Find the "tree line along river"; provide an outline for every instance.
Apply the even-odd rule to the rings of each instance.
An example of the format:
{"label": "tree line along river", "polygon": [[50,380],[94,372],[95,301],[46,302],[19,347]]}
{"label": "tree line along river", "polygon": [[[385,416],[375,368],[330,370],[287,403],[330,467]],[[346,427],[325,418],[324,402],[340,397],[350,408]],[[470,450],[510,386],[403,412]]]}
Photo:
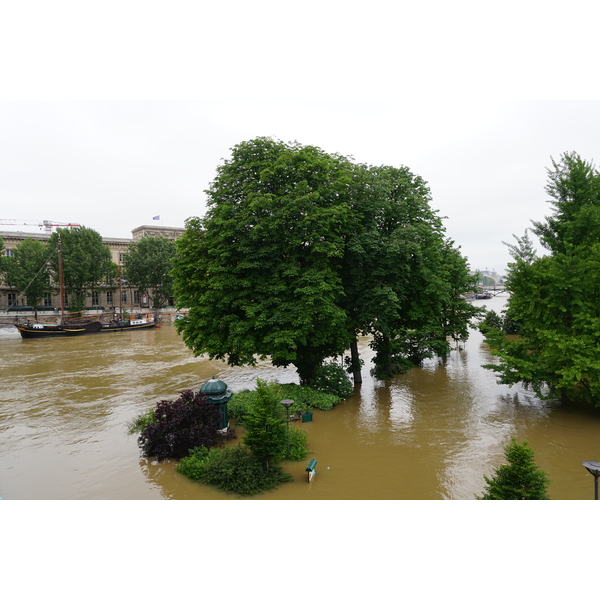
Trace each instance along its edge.
{"label": "tree line along river", "polygon": [[[453,351],[446,360],[433,359],[390,381],[376,381],[369,375],[371,354],[367,338],[360,342],[364,380],[351,397],[330,412],[315,411],[312,423],[291,424],[307,430],[313,458],[318,460],[316,478],[307,484],[305,463],[284,463],[284,468],[295,475],[295,481],[255,499],[472,499],[484,489],[483,474],[490,476],[503,461],[503,448],[512,435],[530,442],[538,465],[553,479],[548,491],[551,499],[593,499],[593,479],[580,464],[585,460],[600,460],[600,411],[589,406],[545,402],[521,388],[497,385],[494,374],[481,366],[493,360],[479,331],[473,331],[464,348]],[[298,382],[294,369],[278,369],[263,361],[255,368],[231,368],[221,362],[193,357],[170,323],[154,330],[49,340],[27,340],[5,335],[0,340],[0,498],[11,499],[230,499],[234,497],[190,481],[175,471],[176,461],[157,462],[140,456],[135,437],[127,435],[127,422],[160,400],[175,399],[183,389],[197,389],[213,375],[225,381],[234,392],[254,385],[257,377],[284,382]],[[506,298],[502,296],[475,302],[500,312]]]}

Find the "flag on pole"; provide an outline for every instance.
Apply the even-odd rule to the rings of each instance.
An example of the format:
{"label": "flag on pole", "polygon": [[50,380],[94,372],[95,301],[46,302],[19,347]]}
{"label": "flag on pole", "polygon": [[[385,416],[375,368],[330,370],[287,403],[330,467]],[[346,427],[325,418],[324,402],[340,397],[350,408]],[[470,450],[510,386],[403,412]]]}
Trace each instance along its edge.
{"label": "flag on pole", "polygon": [[154,216],[153,219],[154,220],[160,220],[160,215],[156,215],[158,216]]}

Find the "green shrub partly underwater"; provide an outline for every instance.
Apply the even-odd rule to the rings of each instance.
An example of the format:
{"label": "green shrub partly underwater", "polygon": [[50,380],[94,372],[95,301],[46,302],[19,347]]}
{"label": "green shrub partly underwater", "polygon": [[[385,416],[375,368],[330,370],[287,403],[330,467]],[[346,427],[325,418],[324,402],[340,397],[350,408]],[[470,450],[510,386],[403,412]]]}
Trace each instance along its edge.
{"label": "green shrub partly underwater", "polygon": [[342,400],[349,398],[353,394],[354,387],[345,369],[341,366],[335,363],[326,363],[317,368],[310,386],[314,390],[329,394],[336,396]]}
{"label": "green shrub partly underwater", "polygon": [[294,404],[291,406],[291,410],[295,411],[299,409],[303,412],[312,408],[316,408],[320,410],[328,411],[343,400],[341,397],[296,384],[283,384],[282,387],[286,397],[294,400]]}
{"label": "green shrub partly underwater", "polygon": [[196,448],[190,451],[190,455],[181,459],[177,470],[191,479],[208,485],[212,485],[226,492],[247,496],[257,494],[293,480],[293,475],[284,472],[279,466],[272,466],[268,469],[264,468],[263,462],[252,454],[248,448],[243,445],[218,449]]}
{"label": "green shrub partly underwater", "polygon": [[[325,411],[331,411],[333,407],[341,402],[345,398],[329,393],[327,393],[293,383],[281,385],[285,397],[294,400],[294,404],[290,408],[290,413],[295,413],[299,410],[303,413],[314,408]],[[256,391],[252,390],[243,390],[233,394],[228,404],[228,413],[231,420],[243,424],[246,413],[256,397]]]}
{"label": "green shrub partly underwater", "polygon": [[287,460],[298,461],[305,460],[308,454],[308,436],[305,430],[292,425],[289,428],[289,453],[287,452],[280,458],[283,460]]}
{"label": "green shrub partly underwater", "polygon": [[144,413],[133,419],[127,424],[128,430],[128,434],[132,435],[136,433],[140,433],[144,430],[150,425],[157,423],[157,417],[155,408],[151,408]]}

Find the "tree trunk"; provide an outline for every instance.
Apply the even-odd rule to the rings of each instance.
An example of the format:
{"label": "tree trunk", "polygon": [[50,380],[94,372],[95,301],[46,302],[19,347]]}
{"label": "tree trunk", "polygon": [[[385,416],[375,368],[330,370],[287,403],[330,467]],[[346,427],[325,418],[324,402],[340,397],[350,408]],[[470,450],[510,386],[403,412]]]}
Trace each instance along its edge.
{"label": "tree trunk", "polygon": [[360,360],[359,356],[357,338],[355,337],[351,344],[350,348],[351,352],[351,360],[353,379],[355,385],[362,383],[362,378]]}
{"label": "tree trunk", "polygon": [[384,352],[382,353],[385,359],[383,366],[384,374],[389,378],[393,377],[392,361],[391,348],[391,341],[388,336],[384,335],[383,338],[383,342]]}

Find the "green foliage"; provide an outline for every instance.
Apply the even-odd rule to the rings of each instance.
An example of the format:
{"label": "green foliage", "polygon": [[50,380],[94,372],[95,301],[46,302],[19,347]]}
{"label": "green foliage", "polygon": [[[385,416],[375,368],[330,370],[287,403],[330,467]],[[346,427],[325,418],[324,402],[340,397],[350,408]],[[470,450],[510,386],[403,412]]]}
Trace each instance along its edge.
{"label": "green foliage", "polygon": [[282,387],[284,391],[284,397],[295,400],[291,410],[300,410],[304,411],[314,408],[325,411],[330,411],[333,407],[341,402],[344,398],[331,394],[329,394],[315,390],[307,386],[302,386],[295,384],[284,384]]}
{"label": "green foliage", "polygon": [[521,332],[521,328],[518,322],[510,317],[510,311],[503,311],[500,315],[493,310],[485,310],[483,317],[479,323],[478,328],[485,335],[487,335],[490,329],[496,329],[501,331],[507,335],[513,335]]}
{"label": "green foliage", "polygon": [[205,448],[197,448],[190,452],[190,456],[182,458],[177,470],[192,479],[208,485],[212,485],[226,492],[246,496],[253,495],[274,488],[279,485],[293,480],[293,475],[284,472],[279,466],[272,466],[266,469],[262,460],[257,457],[244,445],[207,451]]}
{"label": "green foliage", "polygon": [[540,243],[554,255],[566,253],[569,246],[587,246],[598,243],[600,230],[600,173],[592,163],[584,160],[575,152],[565,152],[558,163],[552,158],[553,169],[547,169],[548,176],[547,193],[553,199],[549,201],[553,207],[553,214],[543,222],[533,222],[533,230],[539,237]]}
{"label": "green foliage", "polygon": [[45,294],[51,289],[50,282],[50,270],[48,265],[50,256],[49,249],[42,241],[26,238],[13,249],[13,256],[4,258],[4,283],[18,292],[26,294],[28,304],[35,307],[40,304]]}
{"label": "green foliage", "polygon": [[358,166],[345,157],[325,153],[317,147],[288,144],[268,138],[258,138],[234,146],[231,158],[218,167],[217,176],[208,190],[209,210],[205,217],[188,219],[184,235],[178,241],[173,275],[178,307],[189,307],[189,315],[175,323],[188,346],[197,354],[225,360],[231,365],[256,364],[256,359],[269,357],[275,366],[296,365],[302,384],[312,385],[317,368],[329,357],[342,355],[361,333],[376,333],[393,338],[408,330],[435,332],[435,347],[447,351],[446,336],[467,336],[467,325],[474,309],[460,297],[471,285],[463,256],[445,239],[441,220],[429,206],[430,194],[425,182],[406,168]]}
{"label": "green foliage", "polygon": [[1,280],[4,276],[5,270],[5,264],[6,260],[5,249],[3,238],[0,237],[0,278]]}
{"label": "green foliage", "polygon": [[129,286],[138,287],[140,291],[147,292],[154,307],[159,308],[165,305],[173,294],[173,284],[171,272],[176,251],[175,243],[165,237],[146,236],[134,243],[129,249],[124,258],[124,276]]}
{"label": "green foliage", "polygon": [[354,387],[347,374],[345,369],[339,365],[334,363],[328,363],[318,367],[315,371],[310,387],[314,390],[333,395],[343,400],[348,398],[352,395]]}
{"label": "green foliage", "polygon": [[145,430],[148,426],[157,422],[157,417],[155,408],[151,408],[137,417],[133,419],[127,424],[128,430],[128,434],[131,435],[138,433],[138,434]]}
{"label": "green foliage", "polygon": [[503,330],[503,320],[502,316],[498,315],[494,310],[486,310],[484,318],[480,321],[479,328],[484,334],[489,328],[493,328]]}
{"label": "green foliage", "polygon": [[280,458],[282,460],[300,461],[305,460],[308,454],[308,435],[306,431],[290,424],[289,431],[289,454],[286,450]]}
{"label": "green foliage", "polygon": [[204,446],[200,446],[189,450],[189,456],[181,458],[180,463],[177,467],[177,471],[183,474],[194,481],[202,481],[206,473],[206,466],[209,460],[210,453],[219,453],[222,449],[214,449],[210,450]]}
{"label": "green foliage", "polygon": [[187,221],[185,234],[176,242],[178,251],[174,269],[175,293],[179,306],[189,307],[189,315],[175,323],[194,353],[227,360],[230,365],[255,364],[257,357],[268,357],[277,366],[295,365],[303,380],[310,378],[313,369],[327,357],[337,354],[349,344],[348,322],[340,303],[343,292],[339,272],[345,236],[350,230],[350,210],[347,203],[348,177],[345,158],[328,155],[317,148],[284,143],[267,138],[259,138],[233,147],[231,159],[218,167],[218,175],[208,191],[210,209],[204,219],[192,218]]}
{"label": "green foliage", "polygon": [[510,444],[505,447],[504,452],[507,463],[496,469],[494,477],[490,478],[484,476],[486,485],[483,496],[476,498],[482,500],[548,500],[547,487],[551,483],[546,473],[540,470],[535,464],[533,450],[527,446],[527,440],[519,445],[513,436]]}
{"label": "green foliage", "polygon": [[[295,401],[290,410],[294,413],[299,410],[303,412],[314,408],[325,411],[329,411],[343,400],[343,398],[335,395],[315,390],[307,386],[303,386],[296,384],[291,383],[280,385],[282,392],[282,398],[288,398]],[[257,398],[259,393],[255,390],[241,390],[243,391],[233,393],[228,403],[228,412],[230,419],[240,423],[245,422],[246,415]]]}
{"label": "green foliage", "polygon": [[65,293],[69,295],[69,309],[73,312],[80,312],[84,310],[86,298],[89,292],[97,291],[104,285],[114,286],[118,275],[118,267],[111,259],[111,253],[109,247],[103,243],[102,238],[98,232],[84,227],[69,229],[59,229],[52,234],[48,242],[48,247],[52,257],[53,276],[55,285],[59,286],[59,259],[57,249],[60,240],[62,247],[63,277]]}
{"label": "green foliage", "polygon": [[281,456],[286,446],[286,424],[284,418],[284,409],[281,403],[283,393],[280,385],[262,380],[257,378],[256,398],[248,407],[244,421],[247,432],[243,440],[257,458],[263,460],[268,471],[270,462]]}
{"label": "green foliage", "polygon": [[241,423],[243,421],[248,409],[253,402],[257,395],[255,391],[246,389],[232,394],[227,405],[228,409],[228,415],[231,420]]}
{"label": "green foliage", "polygon": [[600,363],[597,358],[600,339],[600,308],[596,299],[600,296],[600,175],[597,170],[574,154],[566,153],[559,164],[553,161],[554,171],[549,171],[550,184],[546,188],[553,198],[554,214],[543,223],[534,223],[534,229],[543,245],[551,251],[550,256],[536,257],[528,237],[517,238],[518,245],[510,246],[514,262],[510,264],[507,288],[511,293],[508,303],[506,333],[511,325],[518,330],[519,339],[509,339],[498,330],[489,330],[485,335],[493,351],[500,359],[499,364],[485,366],[497,373],[500,382],[511,385],[520,382],[543,398],[581,400],[600,406]]}

